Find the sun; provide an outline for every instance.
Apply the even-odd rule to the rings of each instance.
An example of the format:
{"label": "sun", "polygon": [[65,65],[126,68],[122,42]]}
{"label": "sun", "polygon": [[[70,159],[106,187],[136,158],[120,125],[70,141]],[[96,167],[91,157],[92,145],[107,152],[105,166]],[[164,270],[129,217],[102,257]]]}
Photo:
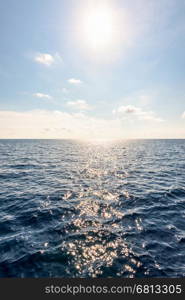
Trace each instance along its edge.
{"label": "sun", "polygon": [[114,25],[113,14],[110,9],[104,7],[95,9],[87,15],[84,21],[84,31],[86,40],[89,46],[93,47],[92,48],[97,50],[103,47],[105,47],[109,45],[113,42],[114,32]]}
{"label": "sun", "polygon": [[86,0],[83,4],[79,5],[75,14],[74,25],[75,30],[73,35],[76,49],[80,51],[84,57],[93,62],[97,67],[97,64],[102,65],[102,63],[114,63],[123,54],[130,39],[130,24],[126,9],[120,9],[116,3],[116,1],[110,0]]}
{"label": "sun", "polygon": [[112,45],[116,43],[116,37],[118,25],[115,11],[113,7],[102,1],[90,1],[90,5],[83,9],[80,15],[80,24],[79,26],[82,43],[86,45],[86,47],[96,52],[104,52],[109,50],[112,46]]}

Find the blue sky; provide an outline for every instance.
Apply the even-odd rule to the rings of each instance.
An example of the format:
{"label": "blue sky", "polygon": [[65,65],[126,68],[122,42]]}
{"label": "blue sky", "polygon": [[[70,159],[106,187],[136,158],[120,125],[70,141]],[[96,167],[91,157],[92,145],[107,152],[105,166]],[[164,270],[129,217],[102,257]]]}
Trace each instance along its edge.
{"label": "blue sky", "polygon": [[185,28],[185,1],[165,0],[98,0],[44,0],[20,1],[7,0],[0,2],[0,34],[1,38],[0,57],[0,138],[176,138],[185,138]]}

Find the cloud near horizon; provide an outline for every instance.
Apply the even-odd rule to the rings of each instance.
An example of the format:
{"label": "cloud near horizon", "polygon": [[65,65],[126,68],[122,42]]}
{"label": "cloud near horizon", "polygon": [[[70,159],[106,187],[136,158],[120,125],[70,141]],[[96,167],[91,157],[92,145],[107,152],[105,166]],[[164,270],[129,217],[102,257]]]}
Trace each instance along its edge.
{"label": "cloud near horizon", "polygon": [[164,120],[155,116],[155,113],[152,111],[144,111],[142,108],[134,106],[135,105],[128,105],[126,106],[121,106],[114,110],[113,109],[113,114],[114,114],[121,118],[125,118],[130,117],[130,116],[135,117],[139,120],[153,121],[158,122],[163,122]]}
{"label": "cloud near horizon", "polygon": [[[123,123],[121,119],[116,117],[112,119],[101,118],[89,116],[81,112],[75,113],[69,113],[61,111],[39,110],[34,110],[30,111],[0,111],[0,139],[28,139],[26,138],[34,139],[118,139],[141,138],[174,138],[172,137],[183,138],[185,132],[183,128],[177,131],[177,128],[173,126],[166,126],[165,122],[163,123],[156,122],[154,126],[146,127],[146,123],[141,127],[132,127],[129,123]],[[161,124],[163,124],[161,128]]]}
{"label": "cloud near horizon", "polygon": [[0,138],[41,138],[56,138],[79,139],[102,138],[120,138],[122,133],[122,128],[121,128],[119,120],[109,120],[92,117],[87,116],[82,113],[68,113],[60,111],[34,110],[32,111],[21,112],[11,111],[0,111],[0,129],[2,129],[0,132]]}
{"label": "cloud near horizon", "polygon": [[84,100],[79,100],[81,99],[74,101],[69,101],[65,104],[69,107],[77,110],[83,110],[81,111],[86,110],[90,110],[91,108],[91,106]]}

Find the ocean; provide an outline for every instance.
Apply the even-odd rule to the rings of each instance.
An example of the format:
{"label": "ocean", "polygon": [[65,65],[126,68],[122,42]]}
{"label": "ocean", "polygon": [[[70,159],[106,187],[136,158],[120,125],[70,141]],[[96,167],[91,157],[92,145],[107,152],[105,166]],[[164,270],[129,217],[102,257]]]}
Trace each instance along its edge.
{"label": "ocean", "polygon": [[0,140],[0,277],[81,277],[85,278],[100,277],[185,277],[185,140],[143,140],[107,141],[45,140]]}

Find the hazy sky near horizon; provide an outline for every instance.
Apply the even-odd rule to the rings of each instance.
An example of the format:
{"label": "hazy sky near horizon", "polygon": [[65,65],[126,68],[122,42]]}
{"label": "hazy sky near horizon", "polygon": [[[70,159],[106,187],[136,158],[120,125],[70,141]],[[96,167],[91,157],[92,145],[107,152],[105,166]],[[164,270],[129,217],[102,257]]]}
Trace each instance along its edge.
{"label": "hazy sky near horizon", "polygon": [[179,0],[51,0],[42,0],[22,1],[7,0],[0,2],[0,34],[1,38],[0,57],[0,138],[153,138],[185,138],[185,0]]}

